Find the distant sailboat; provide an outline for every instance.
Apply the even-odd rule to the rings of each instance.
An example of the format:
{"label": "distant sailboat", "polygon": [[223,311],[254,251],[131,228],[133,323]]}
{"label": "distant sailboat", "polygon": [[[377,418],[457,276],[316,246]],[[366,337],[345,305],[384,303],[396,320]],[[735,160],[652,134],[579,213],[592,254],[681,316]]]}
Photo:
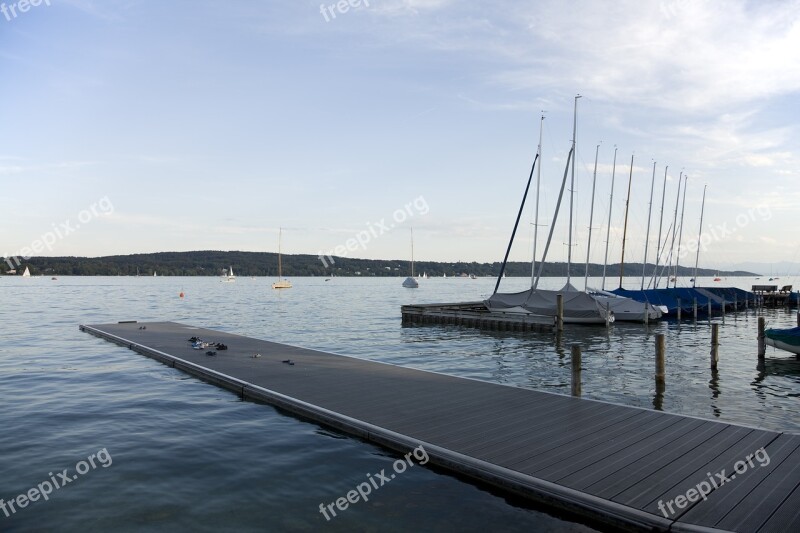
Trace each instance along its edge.
{"label": "distant sailboat", "polygon": [[411,275],[403,281],[402,286],[406,288],[418,288],[418,282],[414,278],[414,263],[413,240],[413,227],[411,230]]}
{"label": "distant sailboat", "polygon": [[278,262],[278,280],[272,284],[272,289],[281,289],[292,288],[292,284],[288,280],[282,279],[282,271],[281,250],[282,232],[282,228],[279,228],[279,239]]}
{"label": "distant sailboat", "polygon": [[234,276],[231,265],[227,274],[222,274],[220,281],[223,282],[235,282],[236,278],[235,274]]}
{"label": "distant sailboat", "polygon": [[31,277],[31,275],[28,267],[26,265],[26,267],[22,275],[22,277]]}
{"label": "distant sailboat", "polygon": [[157,277],[157,272],[155,271],[154,270],[153,277]]}

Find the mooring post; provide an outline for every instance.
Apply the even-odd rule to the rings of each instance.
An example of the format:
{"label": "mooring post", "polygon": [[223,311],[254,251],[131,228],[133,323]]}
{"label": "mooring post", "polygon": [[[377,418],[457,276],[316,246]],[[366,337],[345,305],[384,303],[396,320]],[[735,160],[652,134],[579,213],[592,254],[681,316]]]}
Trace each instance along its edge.
{"label": "mooring post", "polygon": [[698,310],[697,297],[693,298],[693,318],[696,322],[698,314]]}
{"label": "mooring post", "polygon": [[681,300],[679,297],[677,300],[677,320],[680,321],[681,319],[682,307]]}
{"label": "mooring post", "polygon": [[644,324],[646,327],[649,323],[649,306],[647,302],[645,302],[644,305]]}
{"label": "mooring post", "polygon": [[571,347],[571,363],[572,371],[571,392],[573,396],[580,397],[581,395],[581,358],[582,360],[581,348],[579,344],[573,344]]}
{"label": "mooring post", "polygon": [[723,297],[722,304],[722,316],[724,317],[726,313],[726,301]]}
{"label": "mooring post", "polygon": [[655,371],[655,378],[657,386],[659,385],[663,386],[665,382],[665,334],[656,334],[655,341],[656,356],[655,360],[656,364]]}
{"label": "mooring post", "polygon": [[564,307],[563,298],[563,294],[557,294],[557,306],[556,310],[557,318],[557,331],[563,331],[564,327],[563,318]]}
{"label": "mooring post", "polygon": [[708,313],[709,319],[712,315],[712,301],[710,297],[708,299]]}
{"label": "mooring post", "polygon": [[758,356],[759,360],[763,360],[765,356],[766,349],[765,336],[765,317],[762,316],[758,318]]}
{"label": "mooring post", "polygon": [[719,338],[719,324],[714,323],[716,324],[712,324],[711,335],[711,368],[716,371],[719,358],[718,354]]}

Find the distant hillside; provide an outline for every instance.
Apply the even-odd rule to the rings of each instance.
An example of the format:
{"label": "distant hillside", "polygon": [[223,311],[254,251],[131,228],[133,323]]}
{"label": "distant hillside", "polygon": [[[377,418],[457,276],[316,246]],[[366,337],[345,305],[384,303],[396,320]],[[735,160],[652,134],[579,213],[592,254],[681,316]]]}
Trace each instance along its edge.
{"label": "distant hillside", "polygon": [[[236,275],[245,276],[277,276],[277,254],[264,252],[217,251],[194,251],[190,252],[167,252],[91,258],[81,257],[34,257],[22,262],[16,271],[19,275],[27,265],[33,275],[68,275],[91,276],[99,275],[150,276],[155,272],[160,276],[218,276],[231,265]],[[326,257],[327,267],[316,255],[291,255],[283,254],[283,276],[328,276],[332,273],[338,276],[362,276],[383,277],[408,275],[410,267],[408,260],[376,260],[334,257],[332,265]],[[495,276],[499,274],[501,263],[453,262],[420,261],[415,263],[416,272],[439,277],[446,273],[448,277],[464,274],[473,274],[477,276]],[[512,262],[507,265],[506,276],[531,276],[531,264],[526,262]],[[543,276],[566,277],[566,263],[546,263],[543,272]],[[642,263],[625,264],[625,273],[630,276],[642,274]],[[718,271],[721,276],[755,276],[750,271]],[[589,276],[602,276],[603,265],[589,264]],[[572,265],[572,276],[579,277],[584,275],[584,263]],[[606,267],[606,276],[619,277],[619,264]],[[682,277],[692,277],[693,268],[681,267],[679,272]],[[717,274],[716,270],[698,269],[699,276],[709,276]],[[8,263],[1,263],[0,274],[9,271]],[[648,276],[654,265],[648,265]]]}

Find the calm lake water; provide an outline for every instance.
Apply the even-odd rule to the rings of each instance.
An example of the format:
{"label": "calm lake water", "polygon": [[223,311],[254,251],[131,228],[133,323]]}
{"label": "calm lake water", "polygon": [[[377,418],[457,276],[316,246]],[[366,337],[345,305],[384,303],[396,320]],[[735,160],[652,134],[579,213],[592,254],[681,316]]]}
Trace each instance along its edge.
{"label": "calm lake water", "polygon": [[[411,367],[560,393],[569,393],[569,344],[582,343],[585,397],[777,430],[799,432],[800,363],[790,354],[769,348],[765,366],[757,368],[755,312],[727,315],[722,326],[719,371],[713,375],[709,368],[710,323],[615,324],[610,328],[570,327],[558,345],[550,333],[492,333],[452,326],[401,327],[400,305],[481,299],[492,291],[494,279],[433,279],[420,281],[419,290],[402,289],[400,279],[296,278],[290,291],[271,290],[271,279],[239,278],[236,283],[221,283],[215,278],[7,278],[0,279],[2,342],[0,351],[0,497],[7,502],[68,469],[100,450],[107,450],[111,466],[97,465],[64,487],[6,517],[0,509],[0,531],[219,531],[392,531],[423,530],[588,531],[587,527],[527,506],[428,467],[412,467],[393,482],[327,523],[318,510],[320,502],[330,503],[360,483],[366,474],[389,468],[395,456],[372,445],[288,416],[270,407],[240,400],[236,395],[79,331],[77,325],[125,320],[170,320]],[[663,398],[656,395],[653,378],[655,333],[667,335],[667,385]],[[788,327],[795,324],[794,312],[766,309],[769,326]],[[501,291],[523,290],[530,280],[507,277]],[[749,288],[753,278],[730,278],[721,284]],[[564,279],[546,279],[544,288],[560,288]]]}

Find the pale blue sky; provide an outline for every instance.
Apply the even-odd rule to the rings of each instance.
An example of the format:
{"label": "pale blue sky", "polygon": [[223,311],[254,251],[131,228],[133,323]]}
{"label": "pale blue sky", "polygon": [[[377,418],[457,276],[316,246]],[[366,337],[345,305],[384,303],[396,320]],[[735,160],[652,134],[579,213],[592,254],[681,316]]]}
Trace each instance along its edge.
{"label": "pale blue sky", "polygon": [[[285,253],[329,251],[421,196],[428,207],[348,256],[399,259],[408,256],[408,227],[413,226],[418,260],[501,260],[538,141],[539,110],[546,109],[541,222],[549,224],[571,136],[573,95],[579,94],[575,261],[585,260],[594,147],[602,140],[595,210],[592,261],[602,261],[613,146],[619,147],[610,257],[618,261],[629,159],[635,153],[627,258],[642,260],[653,159],[657,161],[651,260],[665,163],[669,165],[665,227],[671,223],[679,171],[689,174],[684,239],[696,237],[703,184],[709,184],[705,227],[737,229],[711,242],[700,263],[713,268],[748,261],[800,260],[798,139],[800,74],[800,2],[686,1],[471,2],[454,0],[372,0],[326,21],[318,0],[229,1],[51,0],[14,17],[0,16],[0,177],[5,201],[0,229],[0,254],[14,254],[51,231],[107,196],[114,213],[93,217],[39,255],[101,255],[199,249],[275,251],[279,226],[283,226]],[[530,260],[532,209],[527,209],[511,259]],[[566,257],[567,226],[557,225],[550,260]]]}

